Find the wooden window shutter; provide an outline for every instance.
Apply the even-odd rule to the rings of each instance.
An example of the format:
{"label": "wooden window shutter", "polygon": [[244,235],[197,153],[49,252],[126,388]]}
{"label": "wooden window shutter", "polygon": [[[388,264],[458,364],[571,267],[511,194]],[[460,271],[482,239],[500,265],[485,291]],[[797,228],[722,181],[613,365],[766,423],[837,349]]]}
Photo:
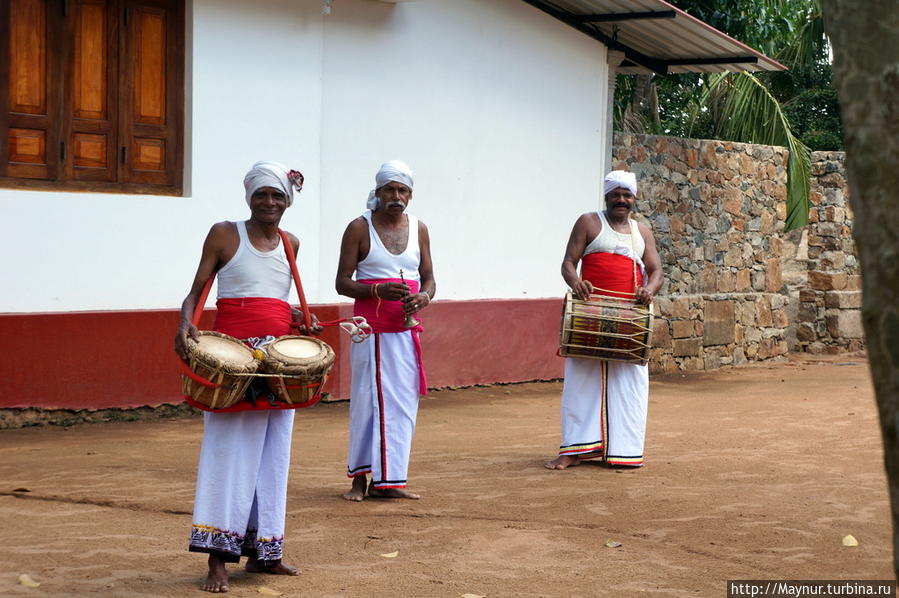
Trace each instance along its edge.
{"label": "wooden window shutter", "polygon": [[183,23],[183,2],[176,0],[123,0],[125,17],[122,56],[123,62],[121,116],[122,130],[121,143],[122,181],[128,183],[181,187],[181,166],[183,158],[183,33],[179,23]]}
{"label": "wooden window shutter", "polygon": [[0,183],[4,186],[47,189],[173,194],[181,191],[183,158],[184,40],[184,0],[0,0],[0,159]]}
{"label": "wooden window shutter", "polygon": [[6,138],[0,148],[0,175],[28,179],[54,180],[58,178],[62,149],[60,137],[62,87],[59,81],[59,49],[57,45],[60,38],[61,14],[51,9],[44,0],[10,0],[0,3],[0,79],[6,83],[2,88],[0,103],[0,131]]}
{"label": "wooden window shutter", "polygon": [[66,108],[66,145],[68,149],[64,169],[64,178],[68,180],[113,182],[117,180],[118,118],[118,55],[116,14],[113,0],[67,0],[66,37],[68,44],[65,67],[69,78],[64,101]]}

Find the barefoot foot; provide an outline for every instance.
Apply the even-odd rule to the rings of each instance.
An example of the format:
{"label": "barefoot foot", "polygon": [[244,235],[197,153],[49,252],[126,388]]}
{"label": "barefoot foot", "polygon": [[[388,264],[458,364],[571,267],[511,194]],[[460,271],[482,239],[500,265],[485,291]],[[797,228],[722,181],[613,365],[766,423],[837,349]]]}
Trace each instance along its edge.
{"label": "barefoot foot", "polygon": [[547,462],[543,465],[548,469],[553,470],[563,470],[569,467],[579,465],[580,459],[576,456],[561,455],[555,459]]}
{"label": "barefoot foot", "polygon": [[363,500],[366,492],[366,476],[360,475],[353,478],[351,490],[341,496],[343,499],[354,502],[359,502]]}
{"label": "barefoot foot", "polygon": [[416,500],[420,499],[420,495],[408,491],[400,488],[388,488],[380,489],[369,487],[368,491],[368,495],[373,498],[400,499],[409,499]]}
{"label": "barefoot foot", "polygon": [[247,560],[245,570],[250,573],[264,573],[276,575],[281,575],[296,576],[302,572],[297,568],[286,564],[281,561],[277,561],[272,565],[263,567],[257,559],[252,557]]}
{"label": "barefoot foot", "polygon": [[210,554],[208,560],[209,571],[206,579],[201,588],[202,590],[213,593],[223,593],[228,592],[229,588],[228,583],[228,577],[224,562],[215,555]]}

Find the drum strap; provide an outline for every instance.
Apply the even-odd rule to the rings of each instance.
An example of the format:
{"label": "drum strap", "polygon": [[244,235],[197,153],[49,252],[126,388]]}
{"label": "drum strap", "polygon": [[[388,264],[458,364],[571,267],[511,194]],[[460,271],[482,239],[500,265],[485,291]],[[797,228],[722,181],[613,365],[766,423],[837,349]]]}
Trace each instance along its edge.
{"label": "drum strap", "polygon": [[[311,313],[304,293],[294,252],[291,244],[285,232],[279,228],[278,232],[281,237],[287,259],[296,288],[307,329],[311,331],[312,327]],[[336,320],[318,323],[323,326],[339,326],[349,333],[354,342],[360,342],[371,334],[371,328],[363,318],[351,317]],[[216,274],[214,272],[205,283],[195,308],[192,323],[197,327],[201,317]]]}
{"label": "drum strap", "polygon": [[199,322],[201,317],[213,282],[215,278],[215,273],[213,273],[207,280],[202,290],[194,311],[192,322],[195,326],[199,327]]}
{"label": "drum strap", "polygon": [[287,259],[291,269],[292,274],[297,291],[304,319],[304,323],[307,329],[311,332],[312,326],[311,315],[303,289],[301,280],[296,262],[295,255],[291,244],[285,232],[279,228],[278,231],[281,237]]}
{"label": "drum strap", "polygon": [[[303,289],[302,284],[293,249],[285,232],[279,228],[286,255],[292,274],[300,302],[306,328],[311,332],[312,326],[311,313]],[[371,334],[371,327],[365,322],[364,318],[351,317],[330,321],[318,322],[322,326],[339,326],[349,334],[354,342],[360,342]]]}

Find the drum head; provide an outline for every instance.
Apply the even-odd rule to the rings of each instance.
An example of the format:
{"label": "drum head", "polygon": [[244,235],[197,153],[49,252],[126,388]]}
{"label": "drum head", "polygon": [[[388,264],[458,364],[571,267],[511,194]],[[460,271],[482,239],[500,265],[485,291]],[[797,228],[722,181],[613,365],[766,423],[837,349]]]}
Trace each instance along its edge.
{"label": "drum head", "polygon": [[312,339],[304,338],[287,338],[289,339],[277,340],[272,343],[271,347],[275,348],[280,355],[290,359],[296,359],[303,360],[318,356],[323,350],[321,346]]}
{"label": "drum head", "polygon": [[[265,346],[266,355],[262,363],[263,373],[287,377],[294,379],[290,384],[296,387],[299,394],[292,398],[292,402],[304,402],[310,398],[301,396],[306,391],[301,388],[316,380],[322,383],[334,362],[335,356],[333,349],[323,341],[312,337],[290,335],[279,338]],[[290,394],[281,379],[269,378],[270,387],[277,386],[279,394]]]}
{"label": "drum head", "polygon": [[207,334],[202,334],[197,342],[197,348],[199,352],[205,356],[216,360],[224,364],[238,368],[250,366],[256,361],[252,352],[250,349],[238,341],[225,337]]}

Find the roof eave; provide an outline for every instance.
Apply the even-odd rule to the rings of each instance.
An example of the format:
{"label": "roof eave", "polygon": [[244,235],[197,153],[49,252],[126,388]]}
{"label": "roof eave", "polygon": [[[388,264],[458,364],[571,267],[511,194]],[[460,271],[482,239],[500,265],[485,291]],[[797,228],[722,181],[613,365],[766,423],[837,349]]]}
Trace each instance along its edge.
{"label": "roof eave", "polygon": [[[522,0],[614,50],[624,52],[625,60],[617,71],[626,74],[651,74],[664,75],[690,72],[761,71],[787,70],[785,66],[668,3],[663,0],[655,0],[662,10],[649,10],[629,12],[609,13],[588,12],[579,14],[560,9],[547,0]],[[642,20],[648,19],[682,19],[694,26],[699,26],[727,43],[734,53],[728,56],[714,55],[687,57],[682,56],[670,57],[648,55],[602,32],[598,27],[590,24]]]}

